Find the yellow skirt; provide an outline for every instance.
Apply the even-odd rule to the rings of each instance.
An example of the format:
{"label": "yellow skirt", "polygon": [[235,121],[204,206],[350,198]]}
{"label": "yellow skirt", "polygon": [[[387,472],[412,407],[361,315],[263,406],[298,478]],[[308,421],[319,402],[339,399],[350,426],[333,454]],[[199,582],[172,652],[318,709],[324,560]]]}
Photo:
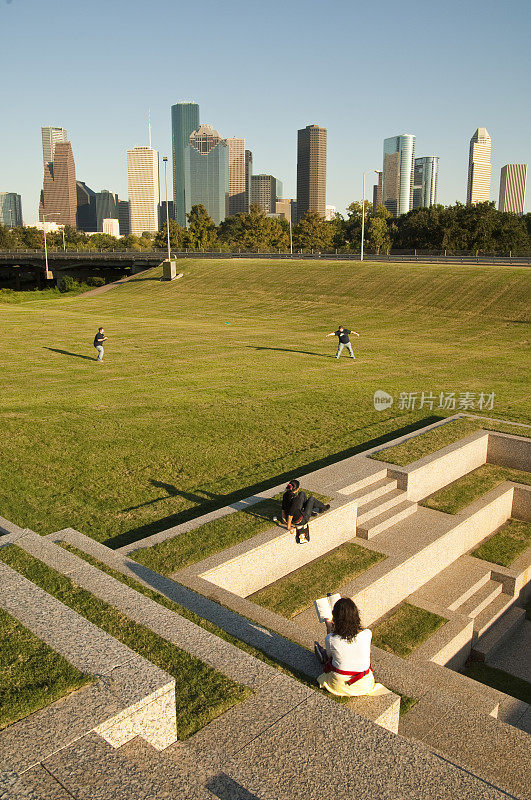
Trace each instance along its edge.
{"label": "yellow skirt", "polygon": [[387,693],[389,690],[379,683],[375,683],[374,676],[372,671],[352,684],[347,683],[347,679],[334,671],[323,673],[316,678],[320,687],[325,689],[334,695],[343,696],[378,695]]}

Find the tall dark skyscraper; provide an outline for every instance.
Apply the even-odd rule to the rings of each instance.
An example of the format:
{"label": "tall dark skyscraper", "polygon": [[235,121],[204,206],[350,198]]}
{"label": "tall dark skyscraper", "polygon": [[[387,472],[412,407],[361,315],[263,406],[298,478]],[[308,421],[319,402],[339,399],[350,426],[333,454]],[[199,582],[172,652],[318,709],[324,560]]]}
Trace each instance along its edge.
{"label": "tall dark skyscraper", "polygon": [[118,206],[118,195],[106,189],[102,189],[101,191],[96,193],[97,231],[102,232],[103,230],[103,219],[119,219]]}
{"label": "tall dark skyscraper", "polygon": [[185,153],[185,180],[186,212],[188,213],[194,205],[203,205],[216,225],[225,219],[228,214],[229,186],[229,150],[227,142],[211,125],[203,124],[189,138],[189,144]]}
{"label": "tall dark skyscraper", "polygon": [[120,200],[118,202],[118,208],[119,230],[121,236],[126,236],[130,234],[130,226],[129,203],[128,201]]}
{"label": "tall dark skyscraper", "polygon": [[60,225],[76,226],[77,204],[77,191],[74,160],[70,141],[65,142],[57,141],[54,147],[53,163],[45,163],[43,187],[39,209],[39,220],[43,222],[46,213],[46,222],[52,221]]}
{"label": "tall dark skyscraper", "polygon": [[316,125],[310,125],[298,131],[297,166],[297,220],[301,219],[310,211],[315,212],[324,218],[326,211],[326,158],[327,130]]}
{"label": "tall dark skyscraper", "polygon": [[77,228],[85,232],[97,232],[96,202],[96,193],[82,181],[76,181],[77,207]]}
{"label": "tall dark skyscraper", "polygon": [[194,103],[179,103],[171,106],[172,144],[173,174],[173,195],[175,219],[180,226],[186,226],[186,211],[187,205],[185,183],[185,151],[189,144],[189,136],[200,127],[199,118],[199,106]]}
{"label": "tall dark skyscraper", "polygon": [[252,151],[245,149],[245,190],[244,211],[248,214],[251,202],[252,172],[253,160]]}

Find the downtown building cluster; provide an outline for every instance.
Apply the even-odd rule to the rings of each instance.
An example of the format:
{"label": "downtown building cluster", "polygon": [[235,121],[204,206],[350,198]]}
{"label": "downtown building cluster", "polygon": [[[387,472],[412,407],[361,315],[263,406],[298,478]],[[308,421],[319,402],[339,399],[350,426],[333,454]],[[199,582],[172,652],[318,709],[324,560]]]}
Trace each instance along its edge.
{"label": "downtown building cluster", "polygon": [[[248,212],[254,203],[266,213],[296,223],[312,211],[325,219],[333,219],[335,207],[326,205],[327,129],[314,124],[299,130],[297,137],[297,199],[283,198],[283,183],[273,174],[253,174],[253,156],[243,137],[224,137],[210,124],[200,123],[199,104],[182,102],[171,106],[171,156],[172,200],[160,202],[159,152],[149,144],[126,150],[128,197],[126,201],[106,188],[96,192],[76,177],[74,154],[65,127],[42,127],[43,183],[39,205],[39,223],[48,226],[71,226],[88,233],[141,236],[144,232],[154,233],[163,227],[167,216],[185,228],[192,207],[201,204],[217,226],[229,216]],[[378,182],[373,188],[373,210],[382,204],[395,218],[415,209],[437,204],[439,156],[415,156],[416,137],[412,134],[402,134],[384,139],[382,170],[377,170]],[[478,128],[470,141],[466,203],[472,205],[489,200],[491,184],[491,139],[486,128]],[[528,165],[510,163],[501,168],[498,210],[523,215]],[[20,194],[0,191],[0,223],[8,227],[23,225]],[[167,175],[165,162],[165,193],[167,198]]]}

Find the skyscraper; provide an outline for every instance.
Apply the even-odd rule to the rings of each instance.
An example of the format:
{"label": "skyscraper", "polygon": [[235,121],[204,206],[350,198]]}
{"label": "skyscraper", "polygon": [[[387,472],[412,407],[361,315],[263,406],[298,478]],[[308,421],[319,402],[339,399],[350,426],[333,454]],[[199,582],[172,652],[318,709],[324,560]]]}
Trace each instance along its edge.
{"label": "skyscraper", "polygon": [[384,142],[382,187],[382,201],[386,208],[396,217],[411,210],[413,199],[412,187],[413,183],[413,169],[415,145],[415,136],[410,134],[403,135],[386,138]]}
{"label": "skyscraper", "polygon": [[0,192],[0,224],[1,224],[7,227],[18,227],[23,225],[21,202],[21,195],[9,192]]}
{"label": "skyscraper", "polygon": [[227,138],[229,161],[229,215],[245,212],[246,165],[245,154],[245,139],[239,138]]}
{"label": "skyscraper", "polygon": [[527,172],[527,164],[508,164],[501,168],[499,199],[499,211],[508,212],[521,215],[524,210]]}
{"label": "skyscraper", "polygon": [[326,211],[326,158],[327,130],[316,125],[310,125],[298,131],[297,164],[297,220],[301,219],[310,211],[315,212],[324,218]]}
{"label": "skyscraper", "polygon": [[43,162],[44,166],[54,161],[55,144],[59,142],[67,142],[68,138],[66,129],[59,127],[46,126],[48,127],[41,127],[43,155]]}
{"label": "skyscraper", "polygon": [[53,150],[53,161],[45,163],[43,187],[39,209],[39,221],[43,221],[46,213],[46,221],[53,221],[60,225],[68,225],[76,228],[77,200],[77,191],[74,160],[70,141],[56,141]]}
{"label": "skyscraper", "polygon": [[467,205],[488,201],[489,200],[491,180],[491,139],[486,128],[478,128],[470,141],[467,194]]}
{"label": "skyscraper", "polygon": [[415,158],[414,163],[413,196],[413,209],[421,207],[428,207],[437,204],[437,194],[438,178],[439,158],[434,156],[424,157]]}
{"label": "skyscraper", "polygon": [[149,146],[139,146],[127,151],[128,188],[130,219],[130,233],[135,236],[141,236],[143,232],[156,232],[158,228],[159,180],[159,169],[158,152]]}
{"label": "skyscraper", "polygon": [[189,136],[199,128],[199,106],[194,103],[179,103],[171,106],[172,144],[173,172],[173,195],[175,219],[179,225],[184,227],[186,223],[185,173],[185,152],[189,144]]}
{"label": "skyscraper", "polygon": [[85,232],[95,232],[99,229],[97,227],[96,204],[96,193],[82,181],[76,181],[77,207],[77,214],[76,216],[77,228]]}
{"label": "skyscraper", "polygon": [[282,183],[272,175],[264,174],[252,175],[251,184],[251,203],[259,205],[265,214],[276,213],[276,202],[283,194]]}
{"label": "skyscraper", "polygon": [[97,227],[97,231],[103,232],[103,219],[118,219],[118,195],[106,189],[102,189],[101,191],[96,193],[96,205]]}
{"label": "skyscraper", "polygon": [[210,124],[203,124],[189,136],[189,144],[185,153],[185,209],[188,214],[194,205],[201,204],[205,207],[209,215],[217,226],[226,218],[228,210],[229,168],[228,147],[227,142]]}
{"label": "skyscraper", "polygon": [[252,152],[249,150],[245,150],[245,192],[244,209],[247,214],[250,208],[251,200],[252,171],[253,159]]}
{"label": "skyscraper", "polygon": [[378,206],[382,204],[382,171],[376,171],[378,175],[378,183],[373,186],[373,213],[376,213]]}
{"label": "skyscraper", "polygon": [[118,203],[118,213],[120,236],[126,236],[130,234],[129,201],[119,200]]}

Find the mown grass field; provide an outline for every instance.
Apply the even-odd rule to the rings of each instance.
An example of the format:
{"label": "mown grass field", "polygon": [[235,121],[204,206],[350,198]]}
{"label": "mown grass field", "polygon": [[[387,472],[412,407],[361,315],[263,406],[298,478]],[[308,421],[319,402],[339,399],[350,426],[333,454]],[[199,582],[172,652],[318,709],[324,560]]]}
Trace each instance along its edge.
{"label": "mown grass field", "polygon": [[[432,265],[189,259],[182,262],[183,278],[175,283],[160,283],[157,269],[102,295],[0,305],[0,324],[4,343],[0,384],[3,403],[0,408],[0,516],[44,534],[70,525],[113,546],[140,538],[257,490],[394,436],[411,426],[453,412],[436,408],[399,409],[399,392],[496,392],[493,416],[529,422],[527,393],[529,272],[524,268]],[[341,323],[362,334],[353,340],[357,359],[334,361],[335,340],[324,337]],[[93,337],[100,324],[109,338],[102,366],[94,362]],[[373,393],[380,388],[396,397],[392,407],[381,413],[373,409]]]}

